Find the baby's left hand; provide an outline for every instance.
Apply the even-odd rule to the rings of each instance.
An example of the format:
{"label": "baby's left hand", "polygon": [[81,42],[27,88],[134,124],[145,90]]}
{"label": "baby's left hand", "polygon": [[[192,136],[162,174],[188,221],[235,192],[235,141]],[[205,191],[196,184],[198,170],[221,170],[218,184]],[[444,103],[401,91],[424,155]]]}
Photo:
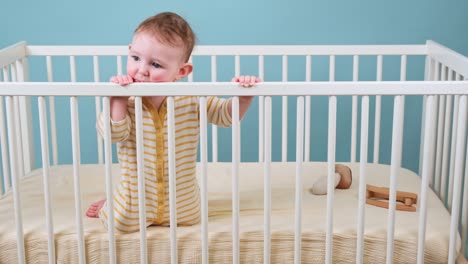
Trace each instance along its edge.
{"label": "baby's left hand", "polygon": [[258,83],[262,81],[261,79],[255,76],[241,76],[239,77],[234,77],[232,80],[232,82],[237,82],[244,87],[251,87],[255,85],[255,83]]}

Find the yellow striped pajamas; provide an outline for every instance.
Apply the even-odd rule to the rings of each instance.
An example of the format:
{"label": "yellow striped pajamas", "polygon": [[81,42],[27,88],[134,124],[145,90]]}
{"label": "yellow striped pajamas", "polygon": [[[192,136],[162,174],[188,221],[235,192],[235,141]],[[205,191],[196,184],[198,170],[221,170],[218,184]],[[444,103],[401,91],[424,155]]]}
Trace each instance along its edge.
{"label": "yellow striped pajamas", "polygon": [[[184,97],[175,97],[175,146],[177,213],[177,224],[182,225],[192,225],[200,222],[200,197],[199,188],[196,177],[196,163],[199,134],[199,110],[198,97],[186,96]],[[149,99],[143,97],[143,122],[144,166],[146,201],[146,226],[153,225],[169,225],[169,194],[167,134],[166,101],[162,103],[159,111],[155,109]],[[135,109],[134,99],[130,98],[128,102],[128,110],[125,119],[118,122],[111,121],[111,132],[112,142],[117,144],[121,175],[120,181],[113,195],[114,207],[114,226],[116,230],[123,232],[133,232],[139,230],[138,190],[136,150]],[[231,119],[228,109],[228,99],[213,97],[208,97],[207,104],[207,112],[208,122],[221,126],[226,127],[231,126]],[[99,212],[99,217],[107,229],[109,207],[106,202]],[[97,128],[100,134],[104,135],[104,123],[103,113],[101,113],[97,123]]]}

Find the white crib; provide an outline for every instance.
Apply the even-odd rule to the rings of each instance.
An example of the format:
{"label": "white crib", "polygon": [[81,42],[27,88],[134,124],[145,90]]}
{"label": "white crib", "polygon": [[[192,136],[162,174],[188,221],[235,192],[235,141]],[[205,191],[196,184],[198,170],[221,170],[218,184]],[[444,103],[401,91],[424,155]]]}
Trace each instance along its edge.
{"label": "white crib", "polygon": [[[198,68],[184,82],[157,84],[133,84],[130,89],[103,82],[99,62],[110,57],[117,63],[113,74],[122,73],[122,64],[127,51],[126,46],[30,46],[23,42],[0,50],[0,112],[0,139],[3,175],[0,204],[0,263],[160,263],[260,263],[460,263],[464,262],[468,219],[468,181],[467,128],[468,58],[429,40],[425,45],[319,46],[197,46],[191,59],[205,57],[209,81],[194,81]],[[202,223],[192,227],[177,227],[176,211],[174,154],[169,156],[169,173],[170,227],[144,227],[145,220],[143,169],[139,167],[140,233],[124,234],[105,230],[98,220],[86,218],[83,212],[90,202],[105,197],[111,202],[113,187],[119,176],[118,165],[112,163],[110,132],[103,138],[97,137],[89,113],[78,117],[78,100],[84,97],[95,97],[95,114],[109,111],[109,96],[128,95],[135,96],[137,110],[142,108],[141,97],[155,94],[168,96],[168,149],[175,148],[173,96],[200,96],[200,161],[197,165],[202,196]],[[337,144],[338,96],[351,99],[348,111],[351,119],[349,158],[345,163],[353,169],[353,187],[348,190],[334,190],[333,181]],[[408,147],[419,149],[419,174],[402,168],[402,159],[405,100],[407,96],[423,96],[420,143]],[[230,162],[221,162],[218,130],[214,125],[209,132],[206,115],[206,99],[209,95],[234,96]],[[248,151],[240,149],[241,135],[237,95],[258,95],[258,160],[254,162],[241,161],[241,153]],[[236,84],[218,81],[222,66],[218,68],[220,57],[233,58],[234,76],[241,74],[241,57],[255,58],[258,75],[266,81],[251,89],[241,89]],[[310,129],[315,125],[327,126],[327,141],[326,160],[313,160],[310,154],[313,137]],[[365,203],[367,183],[390,187],[389,209],[378,208]],[[274,141],[272,98],[281,97],[281,148],[281,160],[272,159]],[[403,212],[395,210],[397,189],[418,193],[417,212]],[[59,140],[60,123],[71,125],[72,164],[59,164],[59,152],[67,143]],[[320,96],[328,98],[328,124],[318,124],[311,117],[311,101]],[[380,136],[385,122],[391,125],[390,165],[380,164]],[[414,55],[424,59],[424,79],[407,81],[407,61]],[[97,161],[93,164],[81,164],[83,141],[91,135],[96,137]],[[271,81],[265,76],[266,60],[270,55],[281,60],[281,81]],[[384,81],[384,60],[388,57],[399,60],[399,81]],[[314,196],[306,191],[317,177],[328,174],[328,196]],[[303,60],[303,81],[288,81],[288,58]],[[360,81],[360,58],[374,58],[375,80]],[[53,60],[60,57],[66,59],[69,66],[69,81],[55,83],[53,73],[65,71],[53,67]],[[326,58],[328,80],[315,80],[311,67],[316,57]],[[80,80],[76,57],[90,57],[93,80]],[[55,98],[69,98],[70,120],[56,120]],[[335,73],[341,56],[351,60],[350,80],[336,80]],[[288,136],[288,100],[291,96],[297,98],[294,134]],[[381,118],[383,98],[393,98],[393,118],[388,120]],[[30,82],[28,76],[35,71],[42,73],[44,82]],[[41,150],[42,168],[35,168],[35,146]],[[288,159],[288,147],[295,138],[295,159]],[[39,115],[39,132],[34,129],[34,112]],[[368,147],[373,148],[374,158],[369,162]],[[31,67],[30,60],[39,60],[38,67]],[[79,130],[87,122],[92,131]],[[144,150],[140,137],[137,150]],[[35,142],[35,134],[40,134],[40,142]],[[136,119],[137,127],[141,127],[141,119]],[[375,142],[369,142],[373,131]],[[374,114],[374,127],[369,127]],[[36,99],[38,110],[32,109]]]}

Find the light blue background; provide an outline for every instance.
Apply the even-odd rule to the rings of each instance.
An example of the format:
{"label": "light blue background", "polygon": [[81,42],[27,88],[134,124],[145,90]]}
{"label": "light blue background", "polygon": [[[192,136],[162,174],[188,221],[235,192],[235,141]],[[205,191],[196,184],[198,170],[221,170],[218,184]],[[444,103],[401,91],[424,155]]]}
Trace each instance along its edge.
{"label": "light blue background", "polygon": [[[384,0],[293,0],[289,1],[263,0],[209,1],[205,0],[187,1],[161,1],[83,0],[79,1],[45,0],[39,1],[3,0],[0,6],[0,48],[24,40],[33,45],[125,45],[129,43],[133,30],[145,18],[161,11],[174,11],[185,17],[192,26],[198,37],[198,44],[213,45],[282,44],[289,45],[300,44],[304,45],[353,44],[424,44],[429,38],[468,56],[468,1],[464,0]],[[407,97],[406,104],[404,149],[402,165],[417,172],[419,146],[421,97]],[[313,98],[312,160],[326,160],[327,123],[326,119],[327,105],[325,98]],[[95,135],[84,132],[93,130],[95,119],[91,99],[80,100],[80,108],[82,147],[82,162],[87,163],[96,161]],[[339,98],[338,114],[337,161],[349,161],[350,135],[350,98]],[[257,157],[257,126],[256,118],[258,103],[256,99],[251,109],[243,122],[242,147],[243,160],[254,161]],[[380,163],[390,163],[392,98],[384,98],[382,112],[383,118],[381,156]],[[59,153],[60,163],[71,163],[69,123],[59,125],[59,142],[67,148]],[[384,80],[399,80],[398,58],[390,58],[384,62]],[[294,160],[295,101],[291,97],[290,101],[289,160]],[[274,81],[281,80],[280,58],[272,58],[266,66],[266,79]],[[422,79],[423,58],[408,59],[408,79]],[[362,58],[360,79],[365,80],[375,79],[375,59]],[[351,57],[337,60],[337,80],[350,80]],[[220,160],[230,160],[230,130],[220,130],[221,143]],[[275,97],[274,122],[274,142],[280,142],[280,99]],[[69,120],[68,98],[57,98],[58,120]],[[318,58],[316,80],[327,80],[328,64]],[[233,74],[232,66],[226,66],[226,73],[220,72],[220,79],[227,82]],[[44,70],[31,73],[31,80],[44,81]],[[279,160],[281,156],[279,144],[273,147],[273,159]],[[92,81],[92,73],[79,71],[78,76],[88,81]],[[302,80],[304,73],[290,72],[290,80]],[[66,72],[66,59],[55,63],[56,67]],[[242,74],[256,74],[256,66],[248,66]],[[70,78],[60,72],[54,77],[58,81],[66,81]],[[40,167],[40,151],[36,143],[36,164]],[[34,130],[38,131],[37,116],[33,117]],[[290,62],[303,67],[301,62],[292,58]],[[202,76],[198,80],[209,80],[209,73]],[[78,66],[87,67],[86,62],[77,61]],[[40,63],[31,60],[31,68]],[[246,59],[247,63],[255,64],[255,60]],[[102,75],[103,80],[113,72]],[[33,109],[37,109],[37,103],[33,101]],[[373,157],[371,145],[369,156]],[[372,131],[369,138],[373,141]]]}
{"label": "light blue background", "polygon": [[[463,54],[468,56],[468,15],[468,0],[448,0],[385,1],[365,0],[347,1],[343,0],[317,1],[312,0],[288,1],[267,0],[253,1],[202,1],[62,1],[56,0],[20,1],[3,1],[0,10],[0,48],[24,40],[33,45],[125,45],[129,43],[134,28],[146,17],[162,11],[174,11],[186,18],[192,26],[198,37],[198,44],[212,45],[281,44],[323,45],[332,44],[423,44],[429,39],[439,42]],[[406,105],[403,166],[417,172],[419,146],[421,97],[407,97]],[[313,98],[311,156],[313,160],[326,160],[327,121],[326,116],[328,102],[323,98]],[[88,133],[94,124],[93,99],[80,99],[80,109],[83,163],[96,161],[95,136]],[[337,161],[345,161],[350,159],[350,98],[338,98],[338,110]],[[242,125],[242,156],[245,161],[257,160],[258,128],[256,117],[258,110],[258,103],[256,99]],[[380,163],[390,163],[392,98],[384,98],[382,108],[383,123],[381,140]],[[288,159],[295,160],[295,99],[289,98],[290,121]],[[423,78],[423,58],[408,58],[408,80],[416,80]],[[399,58],[384,59],[384,80],[399,80]],[[266,66],[266,80],[277,81],[281,79],[280,58],[270,58]],[[361,61],[361,80],[375,80],[375,59],[363,57]],[[351,58],[338,58],[337,63],[337,80],[351,80]],[[220,160],[230,160],[230,130],[220,130],[221,145]],[[279,142],[281,137],[280,130],[281,103],[279,98],[274,98],[274,142]],[[317,58],[313,75],[314,80],[328,80],[328,61]],[[58,120],[69,119],[68,98],[57,98]],[[59,143],[70,146],[69,123],[59,127]],[[77,75],[86,81],[92,81],[88,61],[77,60],[78,66],[87,69]],[[257,74],[256,61],[246,58],[242,74]],[[220,80],[227,81],[233,76],[232,63],[220,61],[220,65],[226,65],[226,72],[219,72]],[[59,154],[60,163],[71,163],[71,152],[69,148]],[[31,73],[31,80],[45,81],[44,70]],[[290,71],[289,80],[303,80],[304,72]],[[281,156],[280,143],[273,146],[273,159],[279,160]],[[64,67],[63,72],[67,72],[67,61],[53,62],[56,68]],[[69,76],[59,72],[54,78],[58,81],[68,81]],[[291,58],[289,62],[300,69],[304,67],[301,61]],[[201,74],[196,80],[209,80],[209,74]],[[40,152],[36,143],[37,163],[40,167]],[[31,59],[31,70],[40,63]],[[33,118],[34,128],[38,131],[37,119]],[[114,72],[102,75],[102,81]],[[371,113],[371,128],[373,125],[373,113]],[[200,65],[209,63],[201,59]],[[372,130],[369,141],[373,142]],[[371,145],[369,156],[373,157]],[[32,109],[36,109],[35,101]]]}

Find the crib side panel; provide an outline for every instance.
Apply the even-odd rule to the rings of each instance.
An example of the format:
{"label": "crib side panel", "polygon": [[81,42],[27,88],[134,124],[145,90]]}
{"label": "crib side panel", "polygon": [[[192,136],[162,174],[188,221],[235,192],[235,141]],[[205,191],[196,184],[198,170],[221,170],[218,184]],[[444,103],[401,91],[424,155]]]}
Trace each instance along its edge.
{"label": "crib side panel", "polygon": [[[16,161],[18,168],[18,176],[21,177],[27,174],[34,168],[33,133],[31,125],[31,109],[30,98],[26,96],[13,96],[14,105],[13,109],[15,118],[14,123],[15,128],[14,133],[16,138],[15,141],[17,146],[16,151]],[[0,64],[2,79],[2,84],[7,85],[11,82],[24,82],[28,80],[28,68],[26,46],[26,42],[21,42],[0,50]],[[2,155],[3,161],[4,186],[4,190],[8,189],[11,165],[5,155]],[[2,145],[5,151],[8,147],[6,141]],[[5,132],[8,130],[5,122]],[[6,132],[4,135],[5,139],[8,136]],[[6,116],[2,116],[4,120]],[[4,111],[3,106],[1,111]],[[2,95],[2,101],[4,99]]]}

